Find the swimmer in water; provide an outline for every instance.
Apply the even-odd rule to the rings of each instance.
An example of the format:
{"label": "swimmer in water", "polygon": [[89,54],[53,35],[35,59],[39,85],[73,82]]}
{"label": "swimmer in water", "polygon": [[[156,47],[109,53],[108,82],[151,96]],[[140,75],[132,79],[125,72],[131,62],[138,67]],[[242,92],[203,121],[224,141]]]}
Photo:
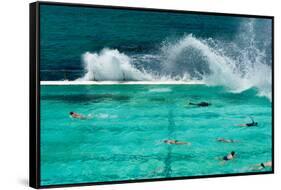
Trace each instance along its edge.
{"label": "swimmer in water", "polygon": [[249,118],[253,121],[251,123],[241,124],[240,124],[236,126],[245,127],[251,127],[259,125],[258,124],[258,123],[254,121],[252,117]]}
{"label": "swimmer in water", "polygon": [[232,152],[222,158],[224,161],[228,161],[234,159],[235,155],[235,153],[233,150]]}
{"label": "swimmer in water", "polygon": [[84,120],[86,119],[90,119],[90,117],[84,116],[84,115],[73,112],[71,112],[69,113],[72,118]]}
{"label": "swimmer in water", "polygon": [[217,138],[216,141],[226,143],[232,143],[239,142],[239,141],[231,139],[219,138]]}
{"label": "swimmer in water", "polygon": [[194,105],[200,107],[206,107],[211,105],[211,103],[206,102],[194,103],[190,102],[189,105]]}
{"label": "swimmer in water", "polygon": [[257,165],[255,166],[259,167],[256,169],[261,170],[267,168],[272,168],[272,161],[267,161],[269,162],[264,162]]}
{"label": "swimmer in water", "polygon": [[182,145],[187,144],[185,145],[189,145],[192,143],[186,142],[175,140],[164,140],[164,143],[169,144],[178,145]]}

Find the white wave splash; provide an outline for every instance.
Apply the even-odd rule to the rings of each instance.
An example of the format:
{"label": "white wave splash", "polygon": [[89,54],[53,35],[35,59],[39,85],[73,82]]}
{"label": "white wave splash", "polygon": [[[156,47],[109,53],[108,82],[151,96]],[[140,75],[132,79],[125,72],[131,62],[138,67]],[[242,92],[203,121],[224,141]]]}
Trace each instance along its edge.
{"label": "white wave splash", "polygon": [[[183,52],[188,53],[187,49],[194,51],[195,49],[197,59],[201,59],[199,64],[204,64],[205,72],[204,70],[200,72],[196,69],[196,76],[202,79],[206,84],[211,85],[223,86],[233,92],[241,92],[251,88],[257,88],[260,96],[265,96],[271,99],[271,66],[260,60],[266,60],[261,58],[265,54],[256,50],[256,57],[253,62],[249,56],[249,49],[240,49],[241,53],[238,57],[243,55],[243,59],[236,59],[228,55],[224,52],[216,49],[210,46],[207,41],[199,39],[190,34],[175,43],[171,44],[165,46],[164,50],[166,57],[163,66],[164,70],[172,70],[175,68],[182,67],[181,62],[177,59],[182,59],[181,55]],[[189,69],[193,69],[197,67],[187,67],[185,72],[189,72]]]}
{"label": "white wave splash", "polygon": [[[266,58],[266,47],[259,47],[256,41],[255,27],[255,22],[252,20],[241,25],[242,32],[238,32],[237,37],[231,42],[227,42],[216,40],[211,38],[207,39],[198,38],[191,34],[185,35],[177,41],[163,43],[160,51],[155,55],[150,55],[139,57],[137,55],[129,56],[116,50],[106,48],[98,53],[93,53],[87,52],[83,55],[84,67],[86,74],[77,80],[90,81],[200,81],[208,85],[222,86],[234,93],[239,93],[251,88],[257,88],[259,96],[264,96],[271,100],[272,92],[271,88],[272,74],[271,63],[267,63]],[[134,65],[144,65],[137,62],[141,63],[146,62],[149,64],[140,69]],[[152,65],[158,65],[157,69],[153,69]]]}
{"label": "white wave splash", "polygon": [[152,78],[148,73],[142,72],[134,67],[131,63],[130,57],[124,54],[119,52],[118,50],[114,50],[105,48],[99,53],[94,53],[86,52],[83,56],[83,60],[85,65],[84,68],[86,70],[86,74],[81,78],[77,80],[96,81],[132,81],[151,80]]}

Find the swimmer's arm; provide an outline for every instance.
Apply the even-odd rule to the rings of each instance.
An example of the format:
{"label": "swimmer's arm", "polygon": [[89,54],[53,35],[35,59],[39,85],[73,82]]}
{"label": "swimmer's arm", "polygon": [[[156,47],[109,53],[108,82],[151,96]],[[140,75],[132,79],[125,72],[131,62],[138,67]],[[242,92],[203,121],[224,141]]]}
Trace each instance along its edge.
{"label": "swimmer's arm", "polygon": [[255,122],[253,118],[250,116],[249,116],[253,124]]}

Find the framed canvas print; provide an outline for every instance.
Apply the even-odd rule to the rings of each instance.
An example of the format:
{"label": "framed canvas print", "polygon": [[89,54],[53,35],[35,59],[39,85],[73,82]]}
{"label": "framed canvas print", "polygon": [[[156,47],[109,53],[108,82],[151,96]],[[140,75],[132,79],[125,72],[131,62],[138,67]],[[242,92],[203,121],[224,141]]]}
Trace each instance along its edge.
{"label": "framed canvas print", "polygon": [[134,182],[258,174],[274,173],[273,117],[274,112],[273,66],[274,18],[270,16],[246,15],[153,9],[43,2],[30,3],[30,186],[37,188],[49,187]]}

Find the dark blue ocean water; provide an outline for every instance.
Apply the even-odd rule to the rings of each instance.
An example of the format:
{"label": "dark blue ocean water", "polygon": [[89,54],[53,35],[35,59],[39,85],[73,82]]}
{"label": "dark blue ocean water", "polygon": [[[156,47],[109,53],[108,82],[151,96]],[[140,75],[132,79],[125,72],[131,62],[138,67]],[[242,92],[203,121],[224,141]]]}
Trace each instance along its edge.
{"label": "dark blue ocean water", "polygon": [[[154,55],[165,56],[161,50],[165,43],[172,43],[190,34],[197,38],[206,40],[210,39],[219,41],[220,45],[224,47],[229,57],[236,52],[230,52],[231,47],[227,47],[227,44],[234,42],[242,47],[249,46],[250,39],[246,40],[240,36],[254,35],[255,46],[264,48],[266,52],[266,59],[269,65],[271,60],[271,20],[265,19],[253,19],[249,18],[207,15],[157,12],[126,10],[117,10],[97,8],[76,7],[40,5],[40,43],[41,53],[40,57],[41,65],[41,80],[73,80],[83,76],[85,71],[83,61],[81,57],[85,52],[98,52],[105,48],[116,49],[120,52],[138,59],[132,63],[142,69],[143,67],[147,70],[158,71],[162,68],[158,63],[164,61],[156,59],[145,62],[140,58],[145,55]],[[248,22],[254,22],[254,26],[240,26]],[[193,52],[194,55],[199,52]]]}

